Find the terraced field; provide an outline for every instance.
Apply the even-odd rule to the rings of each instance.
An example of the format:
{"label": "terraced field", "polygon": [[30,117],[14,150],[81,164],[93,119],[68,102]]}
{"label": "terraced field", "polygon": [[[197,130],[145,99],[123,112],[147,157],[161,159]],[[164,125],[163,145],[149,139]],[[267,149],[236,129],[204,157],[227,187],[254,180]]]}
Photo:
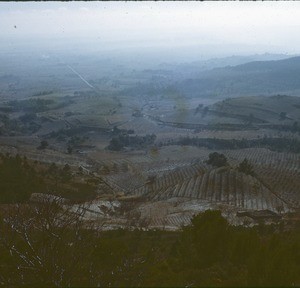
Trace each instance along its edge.
{"label": "terraced field", "polygon": [[188,198],[206,200],[212,203],[222,203],[245,209],[256,209],[254,210],[267,209],[276,211],[281,207],[285,212],[288,208],[287,203],[269,190],[262,182],[253,177],[236,171],[236,170],[224,167],[213,169],[204,170],[199,167],[191,166],[190,167],[173,172],[168,175],[161,177],[156,181],[150,185],[146,185],[134,192],[143,195],[148,195],[156,200],[161,200],[176,197]]}
{"label": "terraced field", "polygon": [[279,153],[270,151],[267,149],[242,149],[244,150],[226,151],[223,153],[228,156],[234,164],[241,161],[241,159],[246,158],[253,164],[254,170],[261,180],[266,183],[269,188],[276,194],[278,195],[293,207],[300,207],[300,154],[284,153]]}
{"label": "terraced field", "polygon": [[[162,149],[159,153],[164,156],[168,155],[169,157],[162,157],[159,162],[154,159],[137,163],[133,161],[114,163],[111,173],[103,177],[106,181],[117,190],[121,191],[127,195],[143,196],[152,201],[160,201],[174,198],[191,199],[196,199],[214,204],[222,204],[241,209],[259,210],[267,209],[277,212],[285,212],[300,206],[300,156],[296,154],[273,152],[267,149],[260,149],[256,148],[218,151],[225,154],[228,159],[230,166],[226,167],[214,168],[204,163],[211,151],[206,149],[192,149],[194,157],[188,152],[184,160],[184,150],[178,149],[178,145],[167,149]],[[238,171],[237,166],[244,158],[248,159],[253,166],[255,176],[247,175]],[[172,153],[176,154],[177,158],[172,159]]]}

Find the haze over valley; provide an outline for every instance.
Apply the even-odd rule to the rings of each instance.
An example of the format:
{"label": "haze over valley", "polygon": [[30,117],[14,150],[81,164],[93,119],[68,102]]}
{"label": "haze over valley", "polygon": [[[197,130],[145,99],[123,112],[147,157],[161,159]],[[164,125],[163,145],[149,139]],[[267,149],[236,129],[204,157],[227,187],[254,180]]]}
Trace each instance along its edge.
{"label": "haze over valley", "polygon": [[[296,2],[260,3],[156,2],[130,2],[0,3],[0,112],[0,249],[5,255],[0,284],[11,286],[31,285],[42,282],[47,286],[199,286],[212,285],[230,286],[299,285],[300,265],[291,255],[299,252],[300,186],[300,49],[298,38],[300,4]],[[284,265],[292,268],[278,277],[276,269]],[[243,249],[253,242],[249,254]],[[277,246],[279,253],[271,254]],[[259,270],[257,264],[265,265]]]}

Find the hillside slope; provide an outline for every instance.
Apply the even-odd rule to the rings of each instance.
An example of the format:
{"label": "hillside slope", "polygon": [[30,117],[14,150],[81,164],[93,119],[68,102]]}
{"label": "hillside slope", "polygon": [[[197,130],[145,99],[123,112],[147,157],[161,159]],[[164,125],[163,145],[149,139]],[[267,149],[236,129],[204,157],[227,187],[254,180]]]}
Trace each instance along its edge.
{"label": "hillside slope", "polygon": [[250,95],[259,94],[268,95],[281,93],[296,94],[300,91],[300,57],[293,57],[287,59],[272,61],[256,61],[236,66],[231,66],[209,70],[199,73],[198,79],[191,79],[185,80],[177,84],[177,88],[184,94],[189,97],[198,96],[210,96],[221,97],[225,96]]}

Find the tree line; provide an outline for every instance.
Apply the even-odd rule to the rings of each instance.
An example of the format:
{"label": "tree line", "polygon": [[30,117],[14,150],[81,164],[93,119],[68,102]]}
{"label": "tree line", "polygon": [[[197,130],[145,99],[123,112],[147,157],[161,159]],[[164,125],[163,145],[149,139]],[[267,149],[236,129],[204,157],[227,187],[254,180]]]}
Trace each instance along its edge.
{"label": "tree line", "polygon": [[126,147],[136,149],[142,149],[154,143],[156,139],[156,135],[154,134],[142,136],[131,136],[127,134],[120,134],[120,135],[113,137],[107,147],[108,150],[116,151],[120,151],[124,149]]}
{"label": "tree line", "polygon": [[73,201],[84,201],[93,199],[96,195],[96,187],[89,182],[89,176],[84,177],[85,181],[78,183],[75,176],[82,173],[80,166],[76,172],[67,164],[59,166],[54,163],[47,165],[31,161],[26,158],[19,155],[14,156],[7,154],[0,154],[0,204],[27,203],[32,193],[47,193],[67,198]]}
{"label": "tree line", "polygon": [[269,149],[273,151],[281,152],[285,152],[300,153],[300,141],[296,139],[284,138],[271,138],[267,137],[256,139],[229,139],[209,138],[187,137],[183,137],[178,139],[171,139],[164,143],[159,143],[160,146],[177,145],[189,146],[204,147],[210,149],[234,149],[257,148],[265,148]]}

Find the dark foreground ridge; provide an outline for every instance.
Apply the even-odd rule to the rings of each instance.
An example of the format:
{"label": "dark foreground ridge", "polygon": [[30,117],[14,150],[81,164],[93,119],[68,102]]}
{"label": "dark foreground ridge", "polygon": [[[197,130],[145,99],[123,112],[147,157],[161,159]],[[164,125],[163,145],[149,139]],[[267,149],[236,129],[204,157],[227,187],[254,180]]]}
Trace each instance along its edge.
{"label": "dark foreground ridge", "polygon": [[192,218],[192,224],[177,232],[132,230],[125,229],[105,232],[98,232],[85,226],[74,214],[62,213],[57,205],[48,203],[43,205],[16,206],[6,211],[1,208],[0,229],[0,248],[1,258],[0,263],[1,271],[0,282],[1,286],[59,287],[63,286],[132,287],[164,287],[235,286],[300,286],[300,265],[298,251],[300,251],[300,227],[287,232],[284,224],[268,226],[260,225],[252,228],[239,226],[230,226],[222,216],[220,211],[207,211]]}

